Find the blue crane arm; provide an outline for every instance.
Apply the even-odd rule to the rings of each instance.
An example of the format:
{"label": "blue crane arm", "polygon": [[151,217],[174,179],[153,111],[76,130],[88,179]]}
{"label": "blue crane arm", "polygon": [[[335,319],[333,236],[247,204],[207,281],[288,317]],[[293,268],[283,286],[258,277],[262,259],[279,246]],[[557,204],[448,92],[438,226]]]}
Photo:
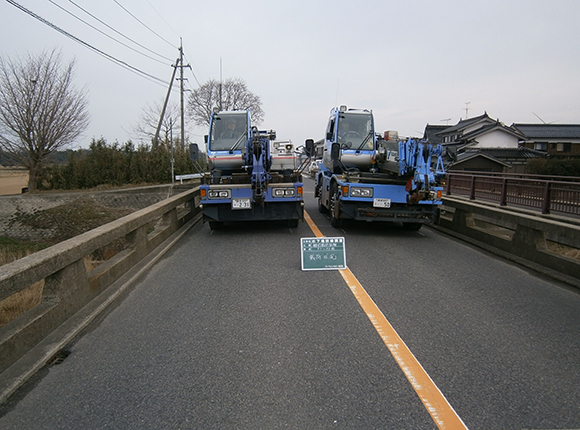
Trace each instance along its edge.
{"label": "blue crane arm", "polygon": [[[414,139],[408,139],[408,141],[399,141],[399,174],[402,175],[413,173],[415,183],[422,183],[426,185],[435,183],[437,179],[445,174],[445,170],[443,165],[442,156],[443,151],[441,145],[434,146],[425,141],[418,141]],[[437,156],[437,161],[433,170],[431,167],[431,161],[433,156]]]}
{"label": "blue crane arm", "polygon": [[265,191],[271,178],[269,172],[271,165],[270,142],[268,137],[262,135],[253,126],[252,131],[252,139],[249,138],[246,150],[247,163],[251,168],[251,181],[254,198],[257,202],[264,198]]}

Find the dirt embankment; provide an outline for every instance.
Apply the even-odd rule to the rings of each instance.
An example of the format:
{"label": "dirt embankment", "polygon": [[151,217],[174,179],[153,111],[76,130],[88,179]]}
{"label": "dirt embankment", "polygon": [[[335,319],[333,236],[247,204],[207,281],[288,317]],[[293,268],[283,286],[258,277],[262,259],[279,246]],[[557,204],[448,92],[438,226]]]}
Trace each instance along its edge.
{"label": "dirt embankment", "polygon": [[0,195],[4,195],[21,194],[23,188],[27,187],[29,178],[28,171],[21,169],[0,167]]}

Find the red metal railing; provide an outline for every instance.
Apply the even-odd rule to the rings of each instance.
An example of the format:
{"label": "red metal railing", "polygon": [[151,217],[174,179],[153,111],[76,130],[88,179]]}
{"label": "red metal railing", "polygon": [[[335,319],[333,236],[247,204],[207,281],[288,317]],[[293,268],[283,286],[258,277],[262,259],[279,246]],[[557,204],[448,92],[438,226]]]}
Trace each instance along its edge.
{"label": "red metal railing", "polygon": [[448,172],[446,180],[447,194],[467,195],[472,200],[482,200],[495,201],[502,206],[510,205],[528,207],[541,210],[544,215],[553,212],[568,214],[580,215],[580,177],[553,177],[538,175],[495,174],[491,173],[463,173]]}

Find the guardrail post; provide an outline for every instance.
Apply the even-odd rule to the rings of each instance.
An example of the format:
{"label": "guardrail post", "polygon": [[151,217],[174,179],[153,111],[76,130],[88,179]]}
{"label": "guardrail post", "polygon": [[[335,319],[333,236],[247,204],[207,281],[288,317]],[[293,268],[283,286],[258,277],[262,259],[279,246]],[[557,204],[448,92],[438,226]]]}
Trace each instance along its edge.
{"label": "guardrail post", "polygon": [[500,206],[507,206],[507,178],[503,178],[502,183],[501,195],[500,200]]}
{"label": "guardrail post", "polygon": [[471,200],[475,200],[475,175],[473,175],[471,179],[471,186],[470,195],[469,199]]}
{"label": "guardrail post", "polygon": [[550,213],[551,193],[551,182],[547,181],[544,188],[544,191],[542,207],[542,214],[548,214]]}
{"label": "guardrail post", "polygon": [[81,258],[52,274],[45,279],[45,285],[43,291],[43,298],[51,298],[53,297],[60,301],[74,293],[75,291],[87,289],[89,285],[88,281],[86,268],[83,259]]}

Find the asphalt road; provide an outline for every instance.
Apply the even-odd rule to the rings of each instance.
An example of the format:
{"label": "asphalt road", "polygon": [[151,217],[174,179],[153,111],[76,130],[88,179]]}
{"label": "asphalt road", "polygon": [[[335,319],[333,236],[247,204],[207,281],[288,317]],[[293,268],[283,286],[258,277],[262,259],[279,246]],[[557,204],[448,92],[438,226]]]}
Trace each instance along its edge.
{"label": "asphalt road", "polygon": [[[315,236],[306,222],[294,230],[274,223],[238,224],[213,233],[206,224],[194,227],[138,284],[129,296],[93,330],[70,346],[70,355],[60,364],[50,367],[1,411],[0,429],[277,429],[437,429],[436,418],[422,402],[411,377],[402,370],[339,271],[301,271],[299,238]],[[345,237],[347,266],[463,422],[471,430],[580,429],[580,294],[428,228],[415,232],[380,224],[348,224],[341,230],[332,229],[327,218],[316,210],[311,179],[306,179],[306,210],[325,237]]]}

